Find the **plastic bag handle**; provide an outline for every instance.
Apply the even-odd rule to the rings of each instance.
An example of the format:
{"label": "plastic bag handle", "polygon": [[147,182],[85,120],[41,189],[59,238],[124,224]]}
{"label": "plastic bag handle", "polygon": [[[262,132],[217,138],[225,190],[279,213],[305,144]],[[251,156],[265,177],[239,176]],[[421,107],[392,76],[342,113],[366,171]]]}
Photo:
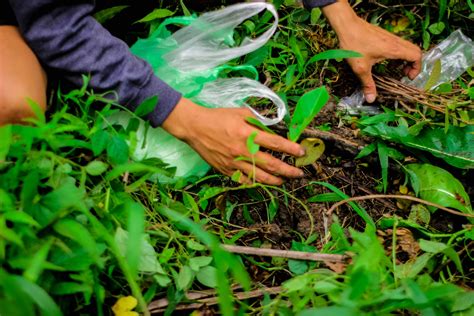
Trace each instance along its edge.
{"label": "plastic bag handle", "polygon": [[[174,33],[172,36],[179,47],[164,55],[165,60],[173,67],[183,72],[203,71],[225,63],[233,59],[244,55],[256,50],[266,44],[275,32],[278,25],[278,14],[275,8],[272,4],[258,2],[254,3],[243,3],[230,6],[218,11],[206,13],[201,16],[188,26]],[[246,38],[239,47],[228,47],[225,43],[226,35],[230,36],[235,28],[246,20],[258,14],[266,9],[274,16],[275,20],[271,27],[260,36],[254,39]]]}

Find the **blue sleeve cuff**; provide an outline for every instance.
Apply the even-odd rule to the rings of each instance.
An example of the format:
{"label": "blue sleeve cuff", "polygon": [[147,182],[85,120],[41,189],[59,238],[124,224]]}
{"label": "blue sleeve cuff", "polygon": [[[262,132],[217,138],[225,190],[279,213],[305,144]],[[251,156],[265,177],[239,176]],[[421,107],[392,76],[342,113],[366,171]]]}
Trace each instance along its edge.
{"label": "blue sleeve cuff", "polygon": [[151,126],[156,127],[160,126],[168,117],[183,96],[178,92],[172,88],[167,84],[154,75],[152,75],[148,83],[143,87],[138,95],[138,98],[133,101],[135,107],[137,106],[147,99],[154,96],[158,96],[158,101],[156,106],[152,113],[151,113],[146,117],[150,122]]}
{"label": "blue sleeve cuff", "polygon": [[309,9],[319,7],[325,6],[337,2],[337,0],[303,0],[304,6]]}

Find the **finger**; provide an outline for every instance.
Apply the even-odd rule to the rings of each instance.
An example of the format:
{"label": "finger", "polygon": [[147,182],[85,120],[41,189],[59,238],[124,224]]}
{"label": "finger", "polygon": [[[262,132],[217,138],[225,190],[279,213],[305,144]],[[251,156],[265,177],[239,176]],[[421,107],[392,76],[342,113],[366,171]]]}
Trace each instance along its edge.
{"label": "finger", "polygon": [[261,169],[257,166],[246,162],[242,162],[237,165],[238,169],[244,172],[246,176],[250,179],[255,179],[255,181],[261,183],[271,185],[281,185],[284,181],[280,178],[270,174]]}
{"label": "finger", "polygon": [[365,98],[368,103],[372,103],[375,101],[377,93],[376,88],[375,82],[373,78],[371,69],[371,65],[363,64],[355,64],[352,68],[356,74],[359,78],[361,82]]}
{"label": "finger", "polygon": [[305,152],[304,148],[300,145],[278,135],[275,135],[260,131],[255,139],[255,143],[264,147],[271,150],[279,152],[288,154],[293,156],[298,157],[304,156]]}
{"label": "finger", "polygon": [[304,172],[300,169],[290,165],[282,161],[267,153],[259,152],[256,156],[256,163],[258,167],[267,172],[271,174],[285,177],[290,178],[300,178],[304,176]]}
{"label": "finger", "polygon": [[400,48],[394,51],[394,56],[391,56],[391,59],[400,59],[405,60],[412,63],[409,66],[405,67],[404,71],[407,76],[412,80],[421,72],[422,60],[422,53],[421,49],[417,46],[410,42],[402,39],[400,45],[397,46]]}

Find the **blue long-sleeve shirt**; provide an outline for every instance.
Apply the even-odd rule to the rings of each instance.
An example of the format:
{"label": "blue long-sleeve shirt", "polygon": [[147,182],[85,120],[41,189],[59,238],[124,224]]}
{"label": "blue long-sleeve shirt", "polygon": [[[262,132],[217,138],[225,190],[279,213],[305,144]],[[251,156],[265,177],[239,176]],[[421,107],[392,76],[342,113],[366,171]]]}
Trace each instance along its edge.
{"label": "blue long-sleeve shirt", "polygon": [[[147,62],[133,55],[125,43],[112,35],[91,16],[96,1],[78,0],[8,0],[12,9],[21,32],[27,43],[34,52],[42,64],[48,71],[58,73],[62,79],[79,88],[82,84],[82,75],[87,73],[91,75],[90,87],[95,91],[116,91],[119,97],[119,102],[132,110],[149,97],[158,96],[158,103],[154,110],[149,116],[152,126],[158,126],[166,119],[181,98],[181,94],[173,89],[155,75]],[[308,7],[323,6],[336,0],[303,0]]]}

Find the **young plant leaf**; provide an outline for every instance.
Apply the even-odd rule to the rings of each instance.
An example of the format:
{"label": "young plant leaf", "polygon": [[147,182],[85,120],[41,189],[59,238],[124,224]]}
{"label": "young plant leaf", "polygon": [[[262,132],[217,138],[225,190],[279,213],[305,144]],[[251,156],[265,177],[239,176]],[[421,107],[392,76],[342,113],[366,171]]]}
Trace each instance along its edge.
{"label": "young plant leaf", "polygon": [[297,104],[290,123],[288,137],[291,141],[296,142],[304,130],[324,106],[329,99],[329,94],[324,86],[308,92],[303,95],[299,100]]}
{"label": "young plant leaf", "polygon": [[156,96],[152,96],[154,97],[149,98],[144,101],[138,106],[134,112],[138,117],[142,117],[142,118],[149,114],[154,110],[158,103],[158,97]]}
{"label": "young plant leaf", "polygon": [[99,11],[92,16],[101,24],[103,24],[109,20],[113,18],[119,13],[129,6],[127,5],[121,5],[112,7]]}
{"label": "young plant leaf", "polygon": [[335,59],[339,59],[354,58],[363,57],[363,55],[359,53],[354,51],[346,50],[334,49],[336,50],[327,50],[318,54],[314,56],[307,62],[306,66],[307,66],[318,61],[324,60]]}
{"label": "young plant leaf", "polygon": [[321,139],[317,138],[306,138],[300,143],[305,150],[305,155],[296,159],[295,163],[296,167],[299,167],[309,165],[315,162],[321,157],[325,150],[325,144]]}
{"label": "young plant leaf", "polygon": [[255,139],[259,132],[255,131],[247,138],[247,148],[251,155],[255,155],[259,151],[260,147],[259,145],[255,143]]}

